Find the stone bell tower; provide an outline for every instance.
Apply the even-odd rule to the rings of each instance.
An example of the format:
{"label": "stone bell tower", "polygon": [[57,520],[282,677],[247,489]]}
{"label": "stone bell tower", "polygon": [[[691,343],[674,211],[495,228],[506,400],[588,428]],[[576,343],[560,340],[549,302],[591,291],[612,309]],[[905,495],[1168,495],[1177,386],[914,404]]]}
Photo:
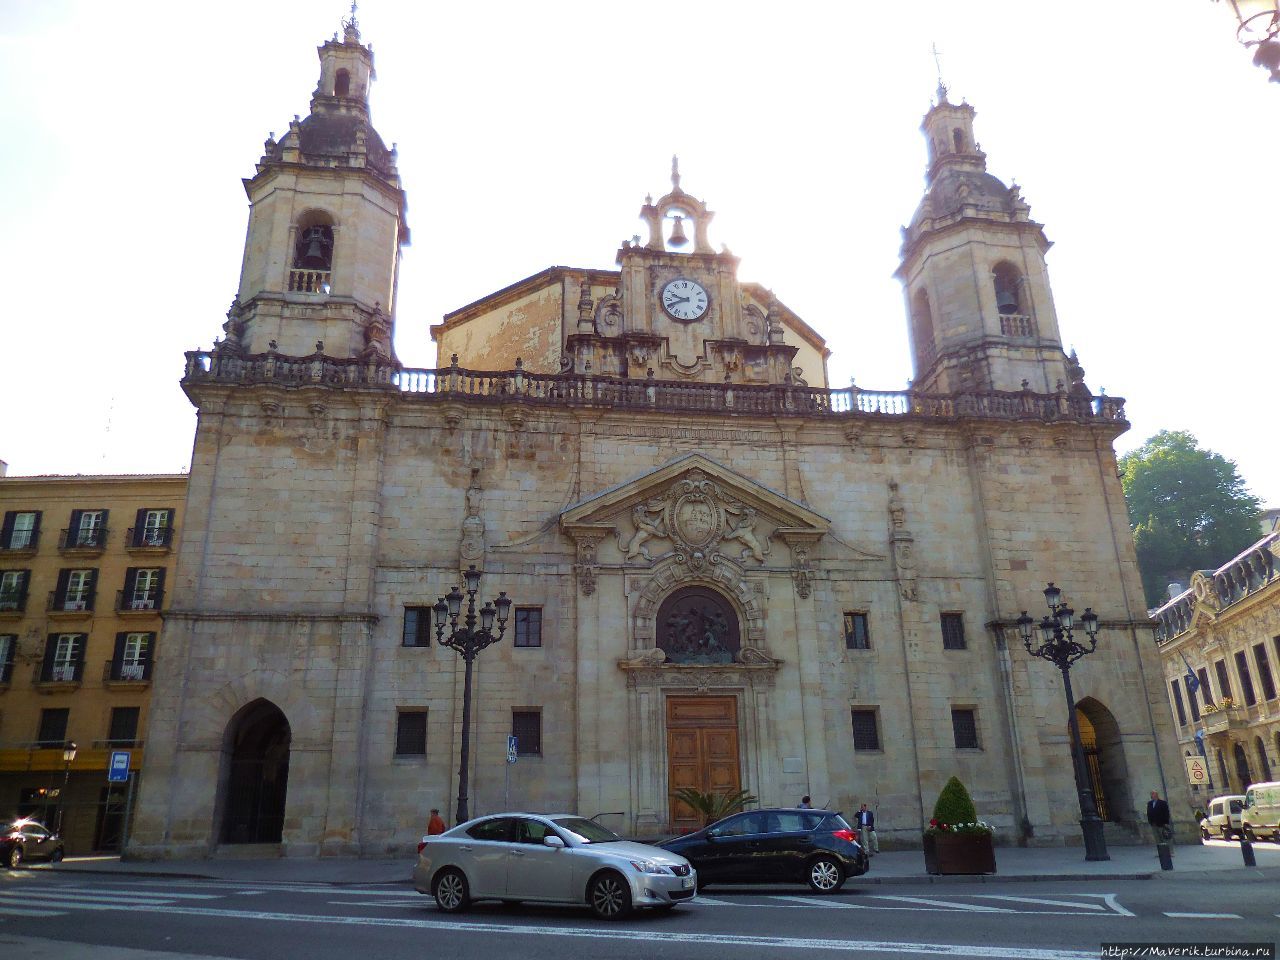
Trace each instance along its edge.
{"label": "stone bell tower", "polygon": [[922,128],[928,143],[927,191],[904,233],[897,276],[903,282],[909,316],[916,389],[924,392],[1015,391],[1026,387],[1047,394],[1067,386],[1068,374],[1044,256],[1051,245],[1041,225],[1031,220],[1018,186],[1007,187],[986,170],[986,157],[974,138],[972,106],[948,102],[946,87],[939,83],[937,103],[926,113]]}
{"label": "stone bell tower", "polygon": [[238,294],[228,315],[224,351],[255,355],[273,350],[287,356],[323,355],[342,359],[393,360],[392,334],[400,248],[410,240],[405,218],[406,200],[397,171],[394,145],[389,151],[370,122],[368,95],[375,74],[372,48],[362,44],[354,15],[343,23],[343,33],[319,47],[320,77],[306,118],[295,117],[280,140],[268,137],[254,176],[243,181],[250,203],[249,223]]}

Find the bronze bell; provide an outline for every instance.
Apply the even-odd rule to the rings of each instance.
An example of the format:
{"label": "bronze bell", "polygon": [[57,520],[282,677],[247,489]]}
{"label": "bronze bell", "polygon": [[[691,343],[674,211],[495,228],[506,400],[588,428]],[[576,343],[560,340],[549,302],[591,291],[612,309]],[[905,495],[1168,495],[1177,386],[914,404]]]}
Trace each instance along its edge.
{"label": "bronze bell", "polygon": [[683,218],[678,215],[674,215],[672,219],[674,221],[672,230],[667,244],[672,247],[679,247],[688,243],[688,239],[683,228]]}
{"label": "bronze bell", "polygon": [[301,267],[315,269],[328,269],[328,259],[325,248],[323,228],[314,227],[308,229],[303,238],[308,242],[302,259]]}

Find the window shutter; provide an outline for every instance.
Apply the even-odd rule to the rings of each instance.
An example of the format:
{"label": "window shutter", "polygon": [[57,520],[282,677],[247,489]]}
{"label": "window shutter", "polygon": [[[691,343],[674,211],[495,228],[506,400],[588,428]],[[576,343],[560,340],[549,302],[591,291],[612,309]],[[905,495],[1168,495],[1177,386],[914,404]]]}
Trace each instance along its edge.
{"label": "window shutter", "polygon": [[29,588],[31,580],[31,571],[28,569],[17,571],[21,574],[18,598],[20,608],[25,610],[26,602],[28,598]]}
{"label": "window shutter", "polygon": [[110,669],[110,678],[113,680],[119,680],[122,666],[127,632],[119,632],[116,634],[114,651]]}
{"label": "window shutter", "polygon": [[55,593],[55,600],[60,605],[66,598],[70,573],[70,569],[60,569],[58,575]]}
{"label": "window shutter", "polygon": [[157,634],[151,633],[147,635],[146,647],[143,662],[143,680],[150,680],[151,669],[154,655],[154,650]]}
{"label": "window shutter", "polygon": [[47,638],[41,673],[41,680],[50,680],[52,677],[54,660],[57,644],[57,634],[50,634]]}
{"label": "window shutter", "polygon": [[88,610],[93,610],[94,608],[96,593],[96,587],[98,575],[98,570],[95,568],[90,571],[88,583],[88,601],[86,605]]}
{"label": "window shutter", "polygon": [[32,529],[32,543],[36,543],[41,526],[42,515],[42,511],[35,511],[34,521]]}
{"label": "window shutter", "polygon": [[109,536],[109,510],[105,509],[101,511],[101,518],[97,543],[98,546],[105,546],[107,537]]}
{"label": "window shutter", "polygon": [[133,597],[137,575],[139,568],[133,567],[128,567],[126,571],[122,595],[122,609],[128,609],[128,605]]}
{"label": "window shutter", "polygon": [[7,511],[4,516],[3,525],[0,529],[0,549],[6,549],[10,546],[12,539],[12,535],[16,520],[16,511]]}
{"label": "window shutter", "polygon": [[156,581],[155,592],[157,608],[161,605],[165,584],[165,576],[166,572],[165,568],[159,568]]}
{"label": "window shutter", "polygon": [[134,528],[130,544],[135,547],[143,545],[144,540],[144,533],[147,508],[141,508],[136,512]]}
{"label": "window shutter", "polygon": [[88,635],[86,634],[77,635],[75,661],[73,679],[78,682],[82,680],[83,670],[86,654]]}
{"label": "window shutter", "polygon": [[72,510],[67,532],[66,545],[71,546],[75,545],[78,541],[79,535],[79,530],[83,514],[83,510]]}

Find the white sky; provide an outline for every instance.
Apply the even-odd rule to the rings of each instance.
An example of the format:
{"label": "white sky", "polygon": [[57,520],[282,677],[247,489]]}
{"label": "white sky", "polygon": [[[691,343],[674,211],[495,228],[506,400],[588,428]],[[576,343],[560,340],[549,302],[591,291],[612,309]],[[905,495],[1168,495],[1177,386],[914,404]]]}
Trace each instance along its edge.
{"label": "white sky", "polygon": [[[667,192],[670,154],[680,153],[684,187],[717,211],[711,237],[741,256],[740,278],[765,284],[830,341],[832,383],[901,390],[911,374],[901,290],[894,278],[900,231],[922,195],[925,145],[918,128],[936,85],[930,45],[937,42],[953,99],[971,102],[991,173],[1018,184],[1055,245],[1048,260],[1064,344],[1077,347],[1091,388],[1126,397],[1133,429],[1119,441],[1123,452],[1161,428],[1189,429],[1206,445],[1237,461],[1253,492],[1280,506],[1280,448],[1273,436],[1276,388],[1275,270],[1280,91],[1234,42],[1234,22],[1223,4],[1202,0],[1120,3],[1097,0],[919,0],[913,3],[571,2],[408,3],[368,0],[360,8],[362,36],[376,48],[373,120],[387,143],[397,142],[414,240],[404,256],[395,346],[407,366],[435,365],[427,327],[449,311],[552,264],[611,268],[619,241],[639,231],[643,195]],[[178,386],[185,351],[211,345],[237,287],[247,213],[243,187],[267,135],[305,112],[319,72],[315,48],[337,29],[346,5],[332,0],[186,3],[0,0],[0,271],[6,286],[0,336],[0,454],[13,474],[180,471],[188,467],[195,415]]]}

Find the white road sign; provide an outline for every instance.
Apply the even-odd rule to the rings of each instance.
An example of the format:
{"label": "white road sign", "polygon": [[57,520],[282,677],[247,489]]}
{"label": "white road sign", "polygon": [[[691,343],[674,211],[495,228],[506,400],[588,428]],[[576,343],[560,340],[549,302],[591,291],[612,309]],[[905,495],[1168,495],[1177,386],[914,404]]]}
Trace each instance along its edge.
{"label": "white road sign", "polygon": [[1206,786],[1210,784],[1208,765],[1202,756],[1184,757],[1189,783],[1193,786]]}

